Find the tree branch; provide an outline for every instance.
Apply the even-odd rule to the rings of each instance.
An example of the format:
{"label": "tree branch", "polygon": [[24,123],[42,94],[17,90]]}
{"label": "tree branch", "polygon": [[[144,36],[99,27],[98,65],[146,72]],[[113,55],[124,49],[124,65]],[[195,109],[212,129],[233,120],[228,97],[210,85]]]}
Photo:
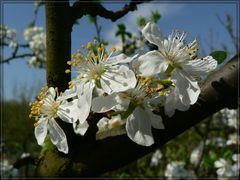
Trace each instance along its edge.
{"label": "tree branch", "polygon": [[8,63],[13,60],[19,58],[31,57],[35,55],[34,54],[28,53],[24,54],[18,55],[12,55],[11,57],[7,58],[4,60],[0,61],[0,63]]}
{"label": "tree branch", "polygon": [[137,9],[137,4],[139,4],[150,1],[152,0],[145,0],[141,1],[133,0],[127,5],[127,3],[122,9],[115,12],[111,11],[107,9],[99,3],[95,1],[83,2],[79,1],[75,2],[73,6],[71,7],[72,19],[72,23],[76,22],[75,21],[83,16],[88,14],[94,16],[98,16],[96,15],[103,17],[107,19],[109,19],[114,22],[122,17],[128,13],[128,12],[133,11]]}
{"label": "tree branch", "polygon": [[54,148],[49,149],[42,158],[38,167],[38,176],[63,177],[97,176],[102,173],[109,171],[114,170],[134,161],[159,147],[198,123],[202,120],[223,108],[237,108],[238,104],[237,97],[238,99],[238,77],[239,67],[238,65],[239,61],[238,56],[236,56],[222,68],[217,71],[210,76],[201,88],[201,94],[197,103],[192,106],[188,111],[184,112],[177,111],[173,117],[169,118],[163,115],[162,117],[164,121],[165,129],[161,130],[153,129],[155,144],[150,147],[145,147],[138,145],[132,141],[125,135],[110,137],[100,141],[87,145],[82,140],[80,136],[70,140],[74,143],[69,144],[70,151],[68,155],[59,152]]}

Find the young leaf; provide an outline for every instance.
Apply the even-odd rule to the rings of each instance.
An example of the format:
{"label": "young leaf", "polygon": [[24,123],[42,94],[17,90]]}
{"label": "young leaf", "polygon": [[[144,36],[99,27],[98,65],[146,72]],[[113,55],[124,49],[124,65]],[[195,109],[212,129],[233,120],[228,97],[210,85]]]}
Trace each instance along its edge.
{"label": "young leaf", "polygon": [[215,51],[211,53],[210,56],[212,56],[216,61],[217,59],[218,64],[220,64],[226,59],[227,55],[228,54],[224,51]]}

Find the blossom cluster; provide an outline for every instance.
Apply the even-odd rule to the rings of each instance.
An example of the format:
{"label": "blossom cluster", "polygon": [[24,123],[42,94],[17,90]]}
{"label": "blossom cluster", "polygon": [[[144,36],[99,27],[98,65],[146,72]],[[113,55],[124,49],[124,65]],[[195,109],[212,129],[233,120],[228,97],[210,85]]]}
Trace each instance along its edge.
{"label": "blossom cluster", "polygon": [[23,33],[25,39],[28,43],[31,50],[33,51],[34,55],[28,61],[29,64],[34,67],[43,67],[45,66],[46,58],[46,35],[44,32],[42,27],[38,27],[34,26],[35,27],[30,27],[25,29]]}
{"label": "blossom cluster", "polygon": [[11,48],[16,48],[18,44],[18,42],[16,36],[16,30],[8,27],[6,26],[0,26],[0,38],[1,42],[5,43]]}
{"label": "blossom cluster", "polygon": [[160,36],[160,30],[156,24],[152,23],[148,23],[142,30],[143,36],[151,43],[156,45],[159,49],[142,54],[137,54],[131,57],[122,54],[114,55],[117,49],[113,48],[108,52],[103,44],[99,44],[95,41],[82,46],[76,53],[72,55],[72,61],[66,61],[73,69],[67,69],[64,73],[73,73],[77,75],[69,82],[69,89],[62,93],[58,93],[57,88],[49,87],[42,88],[41,92],[36,101],[31,104],[31,112],[30,117],[34,117],[36,121],[35,126],[35,135],[39,145],[43,145],[49,130],[49,136],[52,142],[61,152],[68,153],[68,149],[67,138],[64,132],[56,121],[62,120],[73,125],[73,129],[75,133],[83,136],[88,129],[89,115],[93,116],[97,113],[102,115],[97,124],[99,130],[96,135],[96,139],[100,139],[121,134],[126,133],[129,138],[136,143],[143,146],[151,146],[154,142],[152,131],[152,127],[158,129],[164,129],[164,125],[161,117],[158,113],[160,109],[164,109],[165,114],[170,117],[173,116],[176,110],[185,111],[196,102],[200,93],[200,88],[197,81],[217,67],[217,61],[210,56],[202,58],[197,58],[198,44],[196,39],[185,46],[186,33],[174,32],[166,39]]}

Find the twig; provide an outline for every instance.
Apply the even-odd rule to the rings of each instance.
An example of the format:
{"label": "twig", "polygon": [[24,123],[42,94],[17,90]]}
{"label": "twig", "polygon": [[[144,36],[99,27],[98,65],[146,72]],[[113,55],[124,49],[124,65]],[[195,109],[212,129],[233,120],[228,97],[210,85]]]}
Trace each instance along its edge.
{"label": "twig", "polygon": [[0,61],[0,63],[8,63],[13,60],[19,58],[30,57],[34,56],[34,54],[26,53],[27,54],[16,55],[10,56],[12,57],[7,58],[4,60]]}
{"label": "twig", "polygon": [[72,23],[73,23],[78,19],[82,17],[83,15],[87,15],[88,14],[92,16],[97,16],[97,15],[107,19],[109,19],[114,22],[122,17],[128,13],[128,12],[133,11],[137,9],[137,4],[139,4],[150,1],[152,0],[139,1],[133,0],[127,5],[127,3],[122,9],[115,12],[112,11],[107,9],[99,3],[98,2],[90,1],[86,3],[87,2],[82,2],[78,1],[74,3],[74,4],[71,8],[70,13],[71,11]]}

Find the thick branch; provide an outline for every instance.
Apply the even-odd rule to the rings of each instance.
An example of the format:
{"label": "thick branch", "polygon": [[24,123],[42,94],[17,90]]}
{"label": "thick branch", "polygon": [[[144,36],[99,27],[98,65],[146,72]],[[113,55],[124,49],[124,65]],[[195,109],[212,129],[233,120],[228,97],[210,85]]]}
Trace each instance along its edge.
{"label": "thick branch", "polygon": [[232,108],[237,108],[238,102],[237,100],[238,96],[238,76],[239,68],[237,55],[230,62],[210,76],[207,81],[203,84],[201,94],[196,104],[191,107],[187,112],[178,112],[171,118],[163,116],[165,128],[164,130],[159,130],[153,129],[153,132],[155,140],[155,144],[150,147],[146,147],[140,146],[131,141],[126,135],[112,137],[90,144],[84,143],[80,137],[74,139],[74,143],[70,144],[70,153],[67,155],[57,152],[56,148],[49,149],[45,156],[41,161],[40,166],[40,175],[49,176],[75,176],[79,177],[86,176],[97,176],[102,173],[116,169],[134,161],[159,147],[198,123],[205,118],[225,107]]}
{"label": "thick branch", "polygon": [[140,1],[132,0],[128,5],[126,4],[122,9],[115,12],[111,11],[107,9],[99,3],[95,1],[86,2],[82,1],[84,2],[79,1],[75,2],[71,9],[72,15],[72,23],[73,23],[78,19],[85,15],[100,16],[110,20],[114,22],[115,21],[119,19],[128,13],[128,12],[133,11],[137,9],[137,4],[140,4],[151,0]]}

